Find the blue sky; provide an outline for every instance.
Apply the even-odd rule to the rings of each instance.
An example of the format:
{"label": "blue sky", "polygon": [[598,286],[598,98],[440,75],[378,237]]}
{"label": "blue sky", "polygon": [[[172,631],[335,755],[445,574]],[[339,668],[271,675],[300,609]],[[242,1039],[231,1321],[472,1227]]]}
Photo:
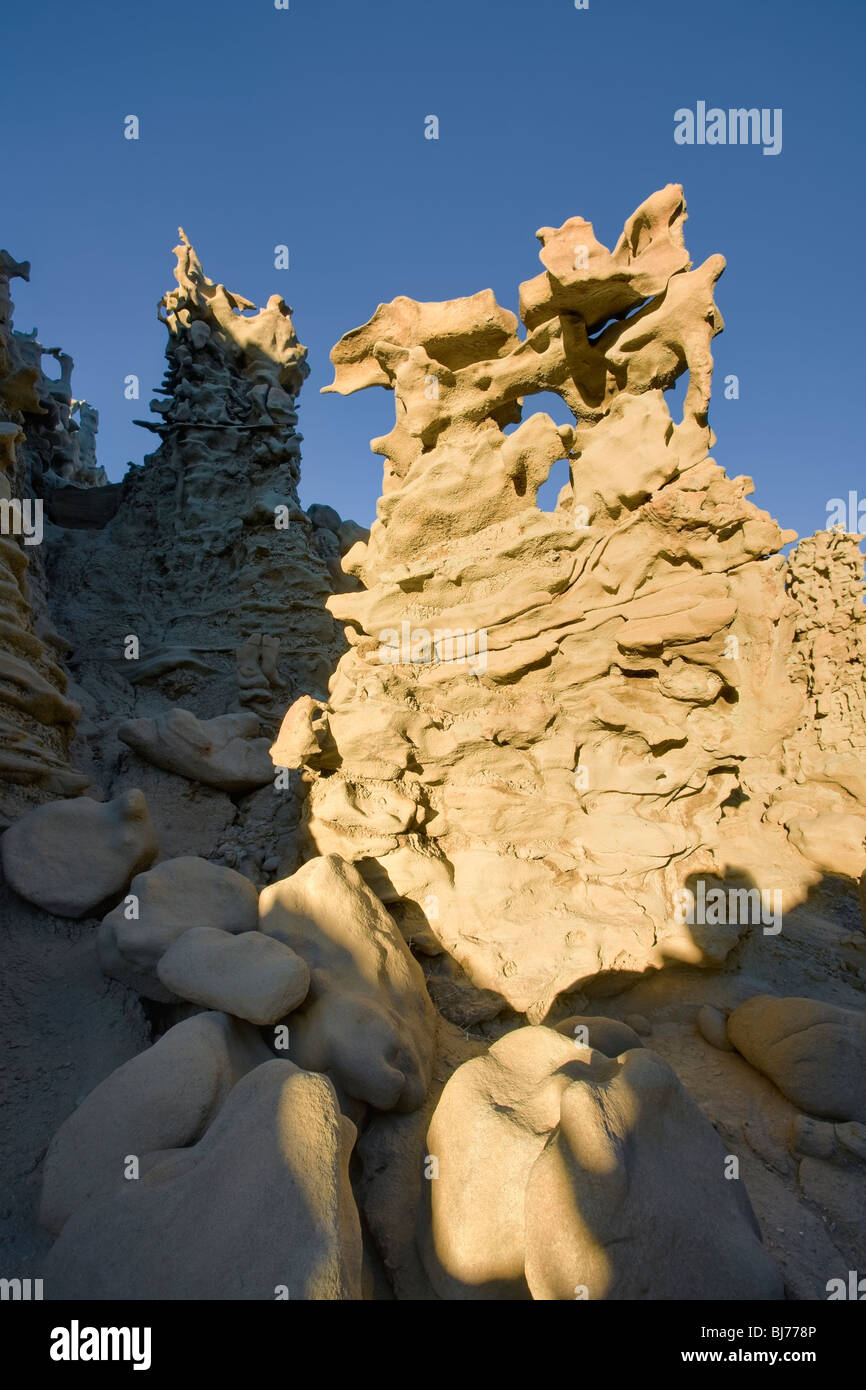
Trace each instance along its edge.
{"label": "blue sky", "polygon": [[[328,353],[339,337],[396,294],[443,300],[491,286],[500,302],[516,310],[518,283],[538,273],[536,229],[581,214],[612,247],[628,214],[655,188],[681,181],[690,207],[685,237],[695,264],[719,250],[729,263],[716,294],[727,328],[715,342],[714,455],[730,473],[754,476],[757,502],[804,535],[825,524],[828,499],[866,488],[862,435],[861,231],[864,221],[862,81],[866,9],[861,0],[727,0],[593,0],[580,12],[571,0],[292,0],[286,12],[266,0],[149,0],[139,3],[46,1],[5,15],[0,120],[4,165],[0,245],[33,264],[31,285],[13,282],[17,326],[73,353],[75,389],[101,410],[100,460],[114,480],[153,447],[154,436],[133,426],[162,377],[164,337],[154,310],[171,279],[177,225],[184,225],[212,278],[260,303],[278,292],[290,303],[313,370],[300,399],[304,503],[326,501],[366,525],[373,519],[382,471],[368,439],[391,428],[393,397],[379,389],[348,398],[318,395],[332,377]],[[720,107],[783,108],[783,148],[775,157],[754,146],[677,146],[673,112],[701,100]],[[125,401],[122,381],[129,372],[141,378],[142,400]],[[720,385],[729,372],[740,377],[740,399],[726,402]],[[141,118],[140,141],[123,139],[123,119],[132,112]],[[290,246],[290,270],[275,270],[273,247]],[[424,139],[426,115],[440,117],[440,140]]]}

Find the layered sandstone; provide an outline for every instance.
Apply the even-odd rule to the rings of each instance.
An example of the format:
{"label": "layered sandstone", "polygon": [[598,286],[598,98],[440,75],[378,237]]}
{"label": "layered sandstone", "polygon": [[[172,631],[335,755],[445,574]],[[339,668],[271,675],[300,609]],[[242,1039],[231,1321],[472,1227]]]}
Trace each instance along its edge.
{"label": "layered sandstone", "polygon": [[[747,799],[756,824],[765,809],[744,784],[744,770],[780,766],[783,743],[807,718],[807,695],[790,662],[799,611],[786,590],[783,545],[795,537],[749,501],[751,479],[729,477],[710,455],[711,342],[723,326],[713,293],[725,261],[716,254],[694,269],[684,245],[685,202],[680,187],[669,185],[636,209],[611,253],[581,218],[541,231],[543,273],[520,287],[525,336],[489,291],[436,305],[397,299],[336,344],[334,390],[343,393],[382,384],[396,393],[397,426],[371,447],[385,458],[383,494],[368,544],[356,544],[343,563],[366,587],[329,601],[349,640],[325,702],[301,701],[290,710],[272,754],[277,762],[303,767],[310,784],[308,833],[316,853],[349,857],[413,932],[431,934],[479,986],[535,1019],[543,1017],[557,993],[603,977],[628,976],[671,960],[718,964],[738,938],[735,930],[681,923],[676,912],[679,891],[698,876],[725,872],[725,817]],[[557,426],[547,413],[527,413],[527,399],[543,390],[557,393],[574,415],[574,426]],[[537,491],[562,457],[571,474],[552,513],[539,510]],[[666,393],[686,374],[683,412],[670,410]]]}

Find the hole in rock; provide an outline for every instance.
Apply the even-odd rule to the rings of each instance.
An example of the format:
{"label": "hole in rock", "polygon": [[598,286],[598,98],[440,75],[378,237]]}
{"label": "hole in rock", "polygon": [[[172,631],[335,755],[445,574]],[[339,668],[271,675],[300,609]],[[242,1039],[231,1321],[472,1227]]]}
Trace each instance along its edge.
{"label": "hole in rock", "polygon": [[667,389],[665,393],[665,399],[673,422],[677,425],[682,424],[686,396],[689,384],[689,371],[685,370],[676,381],[673,386]]}
{"label": "hole in rock", "polygon": [[570,483],[570,469],[568,460],[563,458],[556,461],[553,465],[547,479],[538,490],[536,497],[539,510],[552,514],[556,509],[559,494],[563,487]]}
{"label": "hole in rock", "polygon": [[[545,391],[523,397],[522,417],[520,423],[524,423],[531,415],[538,413],[545,413],[550,416],[556,425],[569,425],[573,427],[577,424],[574,415],[565,402],[555,392]],[[505,426],[503,432],[510,435],[520,426],[516,422]]]}

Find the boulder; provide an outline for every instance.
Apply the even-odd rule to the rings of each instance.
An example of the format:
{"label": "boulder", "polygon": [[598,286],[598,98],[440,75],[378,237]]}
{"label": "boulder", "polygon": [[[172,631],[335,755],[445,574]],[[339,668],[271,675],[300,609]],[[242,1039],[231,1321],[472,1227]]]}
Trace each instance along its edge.
{"label": "boulder", "polygon": [[156,977],[156,964],[176,938],[197,925],[232,933],[254,931],[257,921],[257,891],[251,882],[238,872],[190,855],[163,862],[132,881],[128,898],[104,918],[99,929],[97,943],[100,962],[105,973],[150,998],[167,1003],[177,998]]}
{"label": "boulder", "polygon": [[157,841],[143,793],[135,788],[104,804],[85,797],[48,803],[23,816],[7,830],[0,841],[3,870],[8,883],[22,898],[59,917],[80,918],[103,911],[120,897],[133,875],[152,864],[157,854]]}
{"label": "boulder", "polygon": [[427,1093],[432,1069],[434,1013],[420,969],[387,911],[353,866],[335,854],[310,860],[295,874],[263,889],[259,904],[261,931],[285,943],[305,960],[311,972],[311,988],[303,1009],[292,1017],[291,1058],[309,1070],[326,1072],[351,1096],[382,1110],[412,1111],[421,1105]]}
{"label": "boulder", "polygon": [[866,1013],[807,998],[780,998],[762,994],[747,1001],[732,1012],[728,1020],[728,1037],[735,1048],[758,1070],[768,1077],[798,1108],[826,1120],[866,1122]]}
{"label": "boulder", "polygon": [[270,1059],[272,1055],[256,1030],[221,1013],[204,1013],[184,1021],[169,1029],[154,1045],[113,1072],[93,1090],[53,1136],[44,1164],[40,1225],[56,1234],[73,1213],[91,1199],[110,1193],[124,1184],[124,1167],[130,1155],[140,1159],[153,1150],[182,1148],[196,1142],[209,1126],[234,1084],[253,1067]]}
{"label": "boulder", "polygon": [[342,523],[342,519],[334,508],[326,504],[314,503],[307,509],[307,515],[315,528],[329,530],[335,533],[339,533]]}
{"label": "boulder", "polygon": [[325,1077],[305,1073],[286,1060],[269,1060],[239,1081],[203,1138],[189,1148],[167,1148],[149,1155],[139,1180],[126,1182],[110,1194],[85,1204],[69,1219],[45,1263],[45,1285],[56,1299],[135,1300],[345,1300],[361,1298],[362,1249],[360,1224],[349,1181],[348,1163],[356,1131],[340,1113],[332,1087]]}
{"label": "boulder", "polygon": [[602,1052],[605,1056],[616,1057],[630,1049],[643,1047],[643,1043],[636,1031],[627,1024],[620,1021],[601,1016],[574,1015],[563,1020],[554,1025],[556,1031],[571,1039],[579,1047],[586,1047]]}
{"label": "boulder", "polygon": [[157,767],[232,794],[245,794],[273,780],[273,770],[268,753],[270,739],[259,737],[259,718],[252,710],[218,716],[202,722],[189,710],[174,708],[154,719],[143,718],[122,723],[117,730],[118,737],[144,759]]}
{"label": "boulder", "polygon": [[525,1193],[526,1280],[534,1300],[703,1300],[707,1301],[778,1300],[784,1296],[783,1277],[761,1244],[760,1230],[741,1178],[730,1176],[725,1147],[706,1117],[688,1095],[670,1066],[658,1055],[646,1049],[629,1052],[617,1062],[594,1055],[583,1078],[564,1089],[559,1125],[531,1170]]}
{"label": "boulder", "polygon": [[509,1032],[483,1056],[460,1065],[446,1085],[431,1120],[427,1136],[427,1154],[438,1161],[438,1177],[423,1184],[425,1207],[419,1216],[418,1243],[426,1269],[438,1297],[449,1300],[516,1300],[530,1297],[524,1274],[525,1254],[524,1194],[532,1167],[558,1123],[563,1090],[586,1068],[572,1042],[557,1032],[540,1026]]}
{"label": "boulder", "polygon": [[726,1016],[719,1010],[708,1005],[704,1005],[699,1008],[696,1018],[696,1022],[698,1030],[705,1040],[716,1049],[731,1052],[733,1048],[727,1036]]}
{"label": "boulder", "polygon": [[645,1048],[631,1049],[615,1060],[593,1050],[578,1050],[556,1030],[530,1026],[505,1035],[486,1055],[461,1065],[445,1086],[427,1133],[427,1161],[438,1160],[437,1179],[426,1184],[425,1208],[419,1216],[418,1245],[435,1291],[445,1299],[772,1299],[782,1297],[782,1279],[760,1243],[760,1233],[741,1180],[728,1179],[725,1148],[664,1059]]}
{"label": "boulder", "polygon": [[157,975],[168,990],[179,997],[226,1013],[260,1026],[274,1024],[301,1004],[309,990],[310,972],[302,958],[276,938],[254,931],[233,935],[221,930],[203,926],[190,929],[177,938],[157,964]]}

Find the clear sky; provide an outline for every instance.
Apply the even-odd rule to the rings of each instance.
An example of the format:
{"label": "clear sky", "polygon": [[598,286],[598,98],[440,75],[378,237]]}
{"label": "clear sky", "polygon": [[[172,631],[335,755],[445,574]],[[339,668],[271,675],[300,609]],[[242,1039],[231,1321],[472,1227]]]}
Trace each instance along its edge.
{"label": "clear sky", "polygon": [[[755,500],[803,535],[826,524],[828,499],[866,490],[863,444],[862,234],[866,7],[862,0],[591,0],[584,11],[567,0],[297,0],[277,11],[272,0],[45,0],[9,9],[2,24],[0,245],[32,264],[31,285],[13,282],[16,325],[73,354],[75,391],[101,410],[99,458],[113,480],[154,446],[155,437],[135,427],[163,373],[164,329],[156,322],[156,301],[173,284],[171,249],[183,224],[211,277],[261,304],[273,292],[289,301],[313,371],[300,398],[304,503],[326,501],[366,525],[373,519],[382,470],[368,439],[391,428],[393,397],[380,389],[345,398],[318,394],[331,379],[330,347],[397,293],[425,300],[457,297],[490,286],[501,303],[516,310],[518,283],[538,273],[536,229],[581,214],[612,247],[628,214],[658,186],[681,181],[690,207],[685,238],[695,264],[719,250],[729,261],[716,295],[727,326],[715,343],[716,381],[711,416],[720,464],[756,479]],[[782,108],[782,150],[765,156],[760,146],[676,145],[673,113],[700,102],[719,107]],[[125,401],[122,381],[131,372],[141,378],[142,400]],[[737,374],[741,398],[724,400],[722,377]],[[124,117],[139,116],[140,140],[123,139]],[[274,246],[290,246],[290,269],[274,269]],[[439,141],[424,139],[425,116],[440,120]]]}

